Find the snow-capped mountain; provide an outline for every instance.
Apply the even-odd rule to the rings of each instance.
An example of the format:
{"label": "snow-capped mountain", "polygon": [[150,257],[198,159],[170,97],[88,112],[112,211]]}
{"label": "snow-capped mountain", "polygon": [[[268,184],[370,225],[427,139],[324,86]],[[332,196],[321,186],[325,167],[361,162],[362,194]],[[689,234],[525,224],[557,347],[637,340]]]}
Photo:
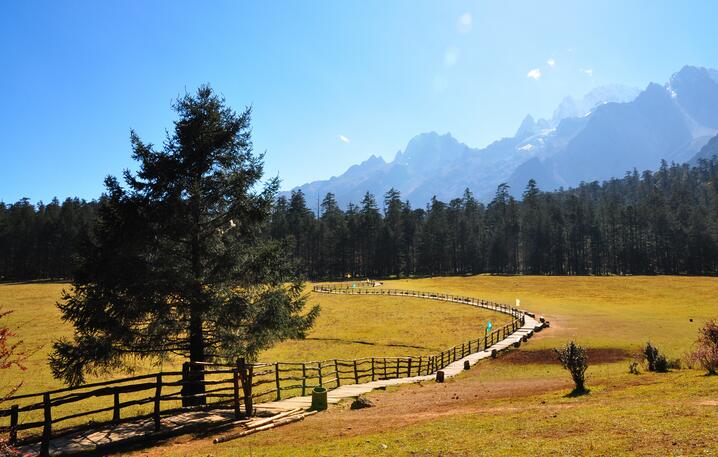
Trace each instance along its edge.
{"label": "snow-capped mountain", "polygon": [[446,201],[461,195],[469,187],[481,200],[488,201],[500,183],[509,182],[515,195],[520,195],[528,180],[535,179],[543,190],[574,186],[583,181],[603,180],[622,176],[630,169],[655,169],[662,159],[677,162],[689,162],[710,139],[718,134],[718,70],[686,66],[671,77],[669,82],[663,85],[651,83],[642,91],[624,86],[614,85],[597,88],[578,100],[568,97],[562,101],[549,121],[526,116],[513,137],[501,139],[482,149],[472,148],[458,141],[449,134],[425,133],[412,138],[403,151],[399,151],[390,163],[375,155],[360,164],[351,167],[341,176],[298,186],[309,198],[322,197],[328,192],[334,193],[340,204],[358,203],[367,191],[380,198],[392,186],[415,206],[426,204],[433,196]]}

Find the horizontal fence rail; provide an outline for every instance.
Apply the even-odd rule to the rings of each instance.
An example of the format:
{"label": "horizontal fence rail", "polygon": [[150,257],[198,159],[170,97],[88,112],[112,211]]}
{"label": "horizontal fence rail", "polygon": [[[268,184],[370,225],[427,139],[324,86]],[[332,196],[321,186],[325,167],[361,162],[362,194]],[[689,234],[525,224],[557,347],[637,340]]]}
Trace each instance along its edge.
{"label": "horizontal fence rail", "polygon": [[31,394],[15,395],[4,400],[11,408],[0,410],[0,433],[8,434],[10,444],[22,444],[40,441],[40,456],[49,455],[49,439],[69,434],[79,429],[104,423],[118,423],[131,420],[152,419],[156,431],[160,430],[162,417],[195,410],[223,408],[233,410],[235,419],[252,414],[255,403],[308,395],[314,387],[336,388],[348,384],[357,384],[372,381],[430,375],[469,355],[489,348],[522,327],[525,321],[524,312],[508,305],[474,298],[432,292],[363,287],[352,284],[323,284],[314,286],[313,292],[353,295],[384,295],[421,298],[465,304],[510,315],[512,322],[478,337],[461,343],[434,354],[400,357],[368,357],[348,360],[339,359],[299,362],[246,363],[242,358],[231,364],[185,362],[181,371],[161,372]]}

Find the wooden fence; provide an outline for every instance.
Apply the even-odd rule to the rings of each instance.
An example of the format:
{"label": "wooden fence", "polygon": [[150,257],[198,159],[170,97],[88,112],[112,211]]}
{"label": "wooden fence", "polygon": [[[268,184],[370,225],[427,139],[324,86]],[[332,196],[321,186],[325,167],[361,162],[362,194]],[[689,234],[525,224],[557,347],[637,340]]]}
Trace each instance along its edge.
{"label": "wooden fence", "polygon": [[[350,284],[315,285],[314,292],[359,295],[387,295],[422,298],[467,304],[511,315],[514,319],[509,323],[475,339],[468,340],[435,354],[403,357],[371,357],[349,360],[338,359],[301,362],[246,363],[241,358],[235,364],[194,363],[195,367],[200,366],[204,375],[202,380],[187,375],[193,364],[185,363],[182,371],[161,372],[31,394],[18,395],[6,399],[4,404],[11,404],[10,408],[0,410],[0,433],[8,434],[10,444],[21,444],[41,441],[41,456],[49,455],[49,439],[102,423],[119,423],[125,421],[152,418],[156,430],[160,429],[161,417],[199,409],[223,408],[233,410],[236,419],[252,413],[254,403],[310,394],[313,387],[320,386],[330,389],[346,384],[357,384],[370,381],[429,375],[468,355],[488,348],[507,337],[524,324],[523,312],[503,304],[467,297],[428,292],[391,289],[354,287]],[[198,384],[202,393],[190,394],[186,392],[197,392]],[[193,402],[197,406],[184,406]],[[18,432],[24,435],[20,440]]]}

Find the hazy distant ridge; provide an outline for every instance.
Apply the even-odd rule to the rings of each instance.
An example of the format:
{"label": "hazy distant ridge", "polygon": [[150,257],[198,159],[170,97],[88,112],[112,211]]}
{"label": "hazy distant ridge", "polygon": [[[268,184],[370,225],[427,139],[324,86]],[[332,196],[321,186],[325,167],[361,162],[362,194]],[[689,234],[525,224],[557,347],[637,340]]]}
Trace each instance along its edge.
{"label": "hazy distant ridge", "polygon": [[337,177],[305,184],[299,187],[310,201],[329,192],[334,193],[342,206],[360,201],[365,192],[369,191],[379,197],[392,187],[399,189],[414,206],[426,204],[434,195],[443,200],[459,197],[468,186],[482,201],[490,199],[499,183],[508,182],[516,195],[520,194],[529,178],[536,179],[543,190],[576,185],[583,181],[603,180],[621,176],[634,167],[640,170],[656,168],[661,159],[677,162],[687,162],[693,159],[710,139],[718,134],[718,70],[687,66],[672,76],[669,82],[663,85],[651,83],[642,91],[627,86],[613,85],[596,88],[581,99],[564,98],[550,120],[536,119],[529,115],[524,119],[513,137],[501,139],[482,149],[471,148],[455,139],[448,133],[442,135],[432,132],[416,135],[388,164],[380,157],[373,156]]}

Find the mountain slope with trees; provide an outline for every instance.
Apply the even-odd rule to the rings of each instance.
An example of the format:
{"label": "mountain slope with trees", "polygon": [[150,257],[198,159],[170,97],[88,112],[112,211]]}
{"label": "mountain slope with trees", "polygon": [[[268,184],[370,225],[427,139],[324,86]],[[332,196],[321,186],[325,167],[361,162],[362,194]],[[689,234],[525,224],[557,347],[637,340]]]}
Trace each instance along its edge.
{"label": "mountain slope with trees", "polygon": [[404,150],[399,152],[390,163],[374,156],[339,176],[302,185],[292,190],[301,190],[311,201],[332,192],[343,209],[350,203],[359,204],[365,192],[381,195],[391,188],[397,189],[414,206],[423,205],[434,195],[446,201],[460,194],[467,187],[474,191],[477,199],[485,203],[490,201],[497,186],[503,182],[509,183],[513,197],[520,197],[520,191],[529,179],[535,179],[541,190],[552,190],[577,186],[582,182],[607,180],[633,168],[651,169],[662,160],[679,163],[687,162],[699,152],[709,139],[718,133],[718,83],[714,70],[686,65],[665,84],[650,83],[643,91],[616,85],[596,88],[580,100],[564,99],[549,120],[527,116],[512,137],[500,139],[483,148],[472,148],[458,141],[449,134],[424,133],[411,139]]}
{"label": "mountain slope with trees", "polygon": [[[294,268],[308,278],[327,278],[402,275],[499,273],[504,274],[718,274],[718,157],[710,160],[700,160],[697,166],[661,164],[657,171],[633,172],[609,181],[585,183],[573,189],[550,192],[541,191],[532,179],[523,189],[521,199],[514,198],[507,183],[499,185],[493,199],[487,204],[481,203],[468,188],[461,196],[448,201],[432,198],[425,207],[415,208],[402,198],[400,191],[392,189],[379,199],[367,192],[359,203],[343,210],[332,193],[324,195],[317,215],[301,191],[277,198],[272,207],[271,215],[260,228],[262,237],[286,243]],[[43,204],[35,208],[26,201],[4,206],[0,214],[0,251],[12,253],[0,265],[0,275],[7,279],[45,278],[54,265],[72,266],[78,236],[67,238],[67,247],[60,241],[48,255],[44,238],[47,212]],[[79,203],[77,207],[89,220],[96,209],[97,203]],[[52,229],[71,234],[79,228],[69,221],[71,226]]]}
{"label": "mountain slope with trees", "polygon": [[307,277],[369,276],[497,273],[502,274],[718,274],[718,160],[703,161],[696,167],[662,164],[657,172],[629,173],[623,178],[583,184],[574,189],[556,192],[541,192],[532,179],[524,189],[521,200],[514,199],[507,184],[500,184],[492,201],[485,206],[468,190],[460,197],[446,202],[433,198],[425,209],[413,209],[394,188],[384,195],[382,209],[372,194],[366,193],[360,204],[341,211],[332,193],[325,196],[319,219],[309,210],[302,191],[294,191],[289,199],[280,196],[270,223],[272,237],[286,238],[293,244],[293,260]]}

